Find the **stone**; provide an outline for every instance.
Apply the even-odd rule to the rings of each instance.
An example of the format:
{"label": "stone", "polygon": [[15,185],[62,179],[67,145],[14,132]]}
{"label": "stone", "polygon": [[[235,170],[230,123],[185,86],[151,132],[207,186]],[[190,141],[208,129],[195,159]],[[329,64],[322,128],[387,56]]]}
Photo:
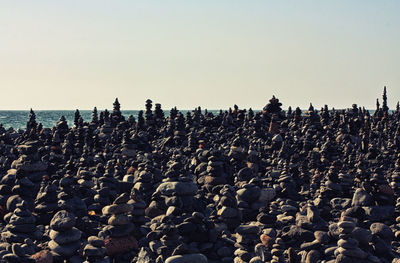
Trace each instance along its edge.
{"label": "stone", "polygon": [[356,239],[350,238],[351,239],[343,240],[345,239],[340,239],[337,244],[338,244],[338,246],[348,249],[353,249],[358,247],[359,243]]}
{"label": "stone", "polygon": [[59,231],[68,230],[72,228],[75,225],[76,221],[75,216],[71,213],[64,210],[61,210],[54,215],[50,223],[50,227],[54,230]]}
{"label": "stone", "polygon": [[53,255],[50,251],[46,250],[42,250],[32,255],[31,258],[37,263],[53,263]]}
{"label": "stone", "polygon": [[105,244],[104,240],[98,237],[94,236],[90,236],[88,239],[88,243],[96,247],[103,247]]}
{"label": "stone", "polygon": [[106,254],[111,256],[112,255],[119,254],[130,251],[134,249],[137,250],[138,248],[138,243],[136,239],[132,236],[129,236],[125,237],[112,237],[106,238],[104,242],[105,242]]}
{"label": "stone", "polygon": [[66,231],[60,232],[53,230],[50,231],[49,237],[53,240],[58,244],[64,244],[73,242],[79,240],[81,236],[81,231],[74,227],[71,229]]}
{"label": "stone", "polygon": [[261,192],[259,197],[259,201],[266,202],[268,202],[274,199],[276,195],[276,192],[274,188],[263,188],[265,189],[261,189]]}
{"label": "stone", "polygon": [[164,182],[158,186],[155,192],[168,196],[173,195],[195,195],[198,189],[196,184],[195,184],[191,182]]}
{"label": "stone", "polygon": [[369,206],[373,205],[373,201],[372,198],[367,192],[360,188],[358,188],[354,193],[352,201],[352,206]]}
{"label": "stone", "polygon": [[179,255],[168,257],[165,262],[166,263],[207,263],[208,261],[207,257],[202,254],[187,254],[185,255]]}
{"label": "stone", "polygon": [[382,223],[378,223],[380,222],[371,224],[370,229],[372,234],[380,237],[383,239],[387,240],[391,240],[394,238],[394,234],[391,228],[388,226]]}
{"label": "stone", "polygon": [[121,214],[116,214],[112,216],[108,219],[108,224],[111,225],[126,225],[130,223],[131,221],[127,215]]}
{"label": "stone", "polygon": [[125,203],[123,204],[114,204],[107,206],[105,206],[102,210],[103,215],[111,215],[125,213],[129,212],[133,210],[133,206],[131,204],[127,204]]}
{"label": "stone", "polygon": [[227,218],[234,218],[238,216],[238,210],[234,208],[224,206],[220,209],[218,210],[217,214],[222,217]]}
{"label": "stone", "polygon": [[52,240],[48,243],[49,248],[54,252],[64,257],[70,257],[77,253],[77,252],[81,245],[80,241],[78,241],[61,245],[58,244]]}

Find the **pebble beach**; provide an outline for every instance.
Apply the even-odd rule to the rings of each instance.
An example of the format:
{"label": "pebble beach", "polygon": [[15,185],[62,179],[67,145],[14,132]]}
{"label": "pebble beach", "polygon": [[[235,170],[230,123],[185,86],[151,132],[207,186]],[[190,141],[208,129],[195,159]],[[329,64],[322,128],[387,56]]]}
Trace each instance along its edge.
{"label": "pebble beach", "polygon": [[0,127],[0,262],[18,262],[57,263],[61,262],[116,263],[264,263],[400,263],[400,107],[388,110],[386,87],[381,100],[377,100],[376,110],[372,113],[354,104],[346,110],[337,110],[326,107],[316,110],[311,103],[308,110],[292,109],[282,110],[282,103],[273,95],[262,110],[242,109],[235,105],[229,110],[212,113],[200,108],[183,113],[175,108],[165,113],[160,104],[147,100],[144,109],[136,117],[122,115],[118,99],[114,100],[112,112],[93,110],[90,121],[84,121],[77,110],[72,124],[62,115],[54,127],[48,128],[37,123],[35,112],[31,110],[25,129],[21,130]]}

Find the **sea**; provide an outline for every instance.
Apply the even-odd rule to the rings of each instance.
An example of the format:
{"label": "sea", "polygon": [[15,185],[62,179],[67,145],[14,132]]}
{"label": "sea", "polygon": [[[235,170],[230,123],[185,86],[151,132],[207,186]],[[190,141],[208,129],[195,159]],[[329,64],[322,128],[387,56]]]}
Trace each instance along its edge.
{"label": "sea", "polygon": [[[53,127],[63,114],[66,119],[68,123],[69,127],[72,127],[75,113],[75,110],[35,110],[36,118],[37,123],[42,123],[43,127],[49,128]],[[15,130],[22,129],[23,131],[26,127],[26,124],[29,119],[29,110],[0,110],[0,124],[2,124],[4,128],[8,129],[12,127]],[[131,115],[137,119],[138,114],[140,110],[121,110],[123,116],[127,119]],[[80,110],[80,113],[84,121],[89,122],[91,119],[92,110]],[[220,110],[207,110],[215,115],[218,114]],[[187,112],[193,110],[180,110],[185,116]],[[164,111],[164,115],[168,116],[169,111]],[[369,110],[371,114],[375,111]],[[253,110],[256,112],[261,110]],[[100,110],[97,111],[100,113]]]}
{"label": "sea", "polygon": [[[36,118],[36,123],[42,123],[43,127],[49,128],[53,127],[63,114],[66,119],[68,123],[69,127],[72,127],[74,122],[75,110],[35,110]],[[4,128],[8,129],[12,127],[15,130],[21,129],[25,131],[27,122],[29,119],[29,115],[30,111],[26,110],[0,110],[0,124],[2,124]],[[121,110],[122,115],[127,119],[131,115],[137,119],[138,114],[140,110]],[[91,119],[92,110],[80,110],[80,114],[85,122],[89,122]],[[207,110],[214,114],[218,114],[220,110]],[[179,110],[185,115],[188,110]],[[168,116],[169,111],[164,111],[164,115]],[[98,110],[98,114],[101,112]]]}

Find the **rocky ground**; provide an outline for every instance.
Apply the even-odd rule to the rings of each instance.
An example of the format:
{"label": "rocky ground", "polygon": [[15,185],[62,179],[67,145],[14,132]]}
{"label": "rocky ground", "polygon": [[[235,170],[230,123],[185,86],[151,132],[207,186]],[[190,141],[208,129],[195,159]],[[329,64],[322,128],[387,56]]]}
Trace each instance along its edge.
{"label": "rocky ground", "polygon": [[151,100],[146,101],[146,110],[136,118],[121,116],[119,102],[115,100],[113,112],[104,111],[99,114],[95,108],[91,122],[84,122],[77,111],[74,124],[69,127],[63,116],[51,130],[36,123],[35,114],[32,110],[25,132],[0,129],[0,262],[135,262],[180,263],[233,262],[238,263],[293,262],[366,262],[375,263],[400,262],[400,110],[388,112],[385,93],[382,108],[379,104],[373,115],[355,105],[346,111],[330,110],[326,107],[317,112],[312,106],[304,114],[299,108],[283,112],[279,100],[273,97],[261,113],[235,108],[215,116],[198,108],[185,116],[174,108],[166,118],[160,104],[153,109]]}

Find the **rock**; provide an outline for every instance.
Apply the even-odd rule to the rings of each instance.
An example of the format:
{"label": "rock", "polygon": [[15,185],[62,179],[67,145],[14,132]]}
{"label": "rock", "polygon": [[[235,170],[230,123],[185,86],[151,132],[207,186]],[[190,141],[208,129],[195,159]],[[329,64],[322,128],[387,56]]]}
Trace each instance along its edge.
{"label": "rock", "polygon": [[234,208],[228,207],[223,207],[219,210],[218,210],[217,214],[220,216],[221,216],[225,218],[233,218],[237,217],[238,213],[238,210]]}
{"label": "rock", "polygon": [[131,221],[127,215],[121,214],[117,214],[112,216],[108,219],[108,224],[111,225],[126,225],[130,223]]}
{"label": "rock", "polygon": [[390,227],[382,223],[372,223],[370,227],[371,233],[380,237],[385,240],[391,240],[394,238],[394,234]]}
{"label": "rock", "polygon": [[260,188],[256,186],[255,187],[251,187],[242,189],[240,189],[237,191],[238,199],[241,200],[251,203],[256,201],[259,199],[261,192]]}
{"label": "rock", "polygon": [[260,231],[258,226],[246,225],[239,225],[235,230],[235,232],[243,235],[244,234],[256,234]]}
{"label": "rock", "polygon": [[53,230],[50,231],[49,237],[57,243],[60,244],[64,244],[73,242],[79,240],[81,236],[81,231],[74,227],[74,228],[71,229],[64,232],[60,232]]}
{"label": "rock", "polygon": [[172,256],[166,259],[165,263],[207,263],[208,261],[207,257],[206,257],[202,254],[188,254],[184,255],[180,255]]}
{"label": "rock", "polygon": [[320,258],[320,253],[316,250],[312,250],[308,252],[306,259],[306,263],[315,263],[319,262]]}
{"label": "rock", "polygon": [[114,204],[107,206],[105,206],[102,210],[103,215],[108,215],[125,213],[129,212],[133,210],[133,206],[125,203],[126,204]]}
{"label": "rock", "polygon": [[60,245],[55,242],[52,239],[48,244],[49,248],[54,252],[57,254],[61,255],[63,257],[70,257],[77,253],[77,251],[80,247],[81,245],[80,241],[78,241],[70,243]]}
{"label": "rock", "polygon": [[361,188],[358,188],[354,193],[352,201],[352,206],[369,206],[373,205],[373,200],[371,196]]}
{"label": "rock", "polygon": [[75,216],[71,213],[64,210],[61,210],[54,215],[50,223],[50,227],[54,230],[59,231],[67,230],[71,228],[75,225],[76,221]]}
{"label": "rock", "polygon": [[276,192],[274,188],[263,188],[265,189],[261,189],[260,195],[259,197],[259,201],[266,202],[268,202],[274,199],[276,195]]}
{"label": "rock", "polygon": [[138,248],[138,243],[136,239],[132,236],[127,236],[129,237],[110,237],[104,240],[107,253],[105,254],[110,255],[120,254],[134,249],[137,250]]}
{"label": "rock", "polygon": [[32,259],[35,260],[36,263],[53,263],[53,256],[51,252],[47,250],[44,250],[40,251],[31,256]]}
{"label": "rock", "polygon": [[90,236],[88,239],[88,243],[96,247],[103,247],[105,244],[104,240],[98,237],[94,236]]}
{"label": "rock", "polygon": [[198,189],[196,184],[195,184],[191,182],[164,182],[158,186],[155,192],[168,196],[173,195],[195,195]]}

